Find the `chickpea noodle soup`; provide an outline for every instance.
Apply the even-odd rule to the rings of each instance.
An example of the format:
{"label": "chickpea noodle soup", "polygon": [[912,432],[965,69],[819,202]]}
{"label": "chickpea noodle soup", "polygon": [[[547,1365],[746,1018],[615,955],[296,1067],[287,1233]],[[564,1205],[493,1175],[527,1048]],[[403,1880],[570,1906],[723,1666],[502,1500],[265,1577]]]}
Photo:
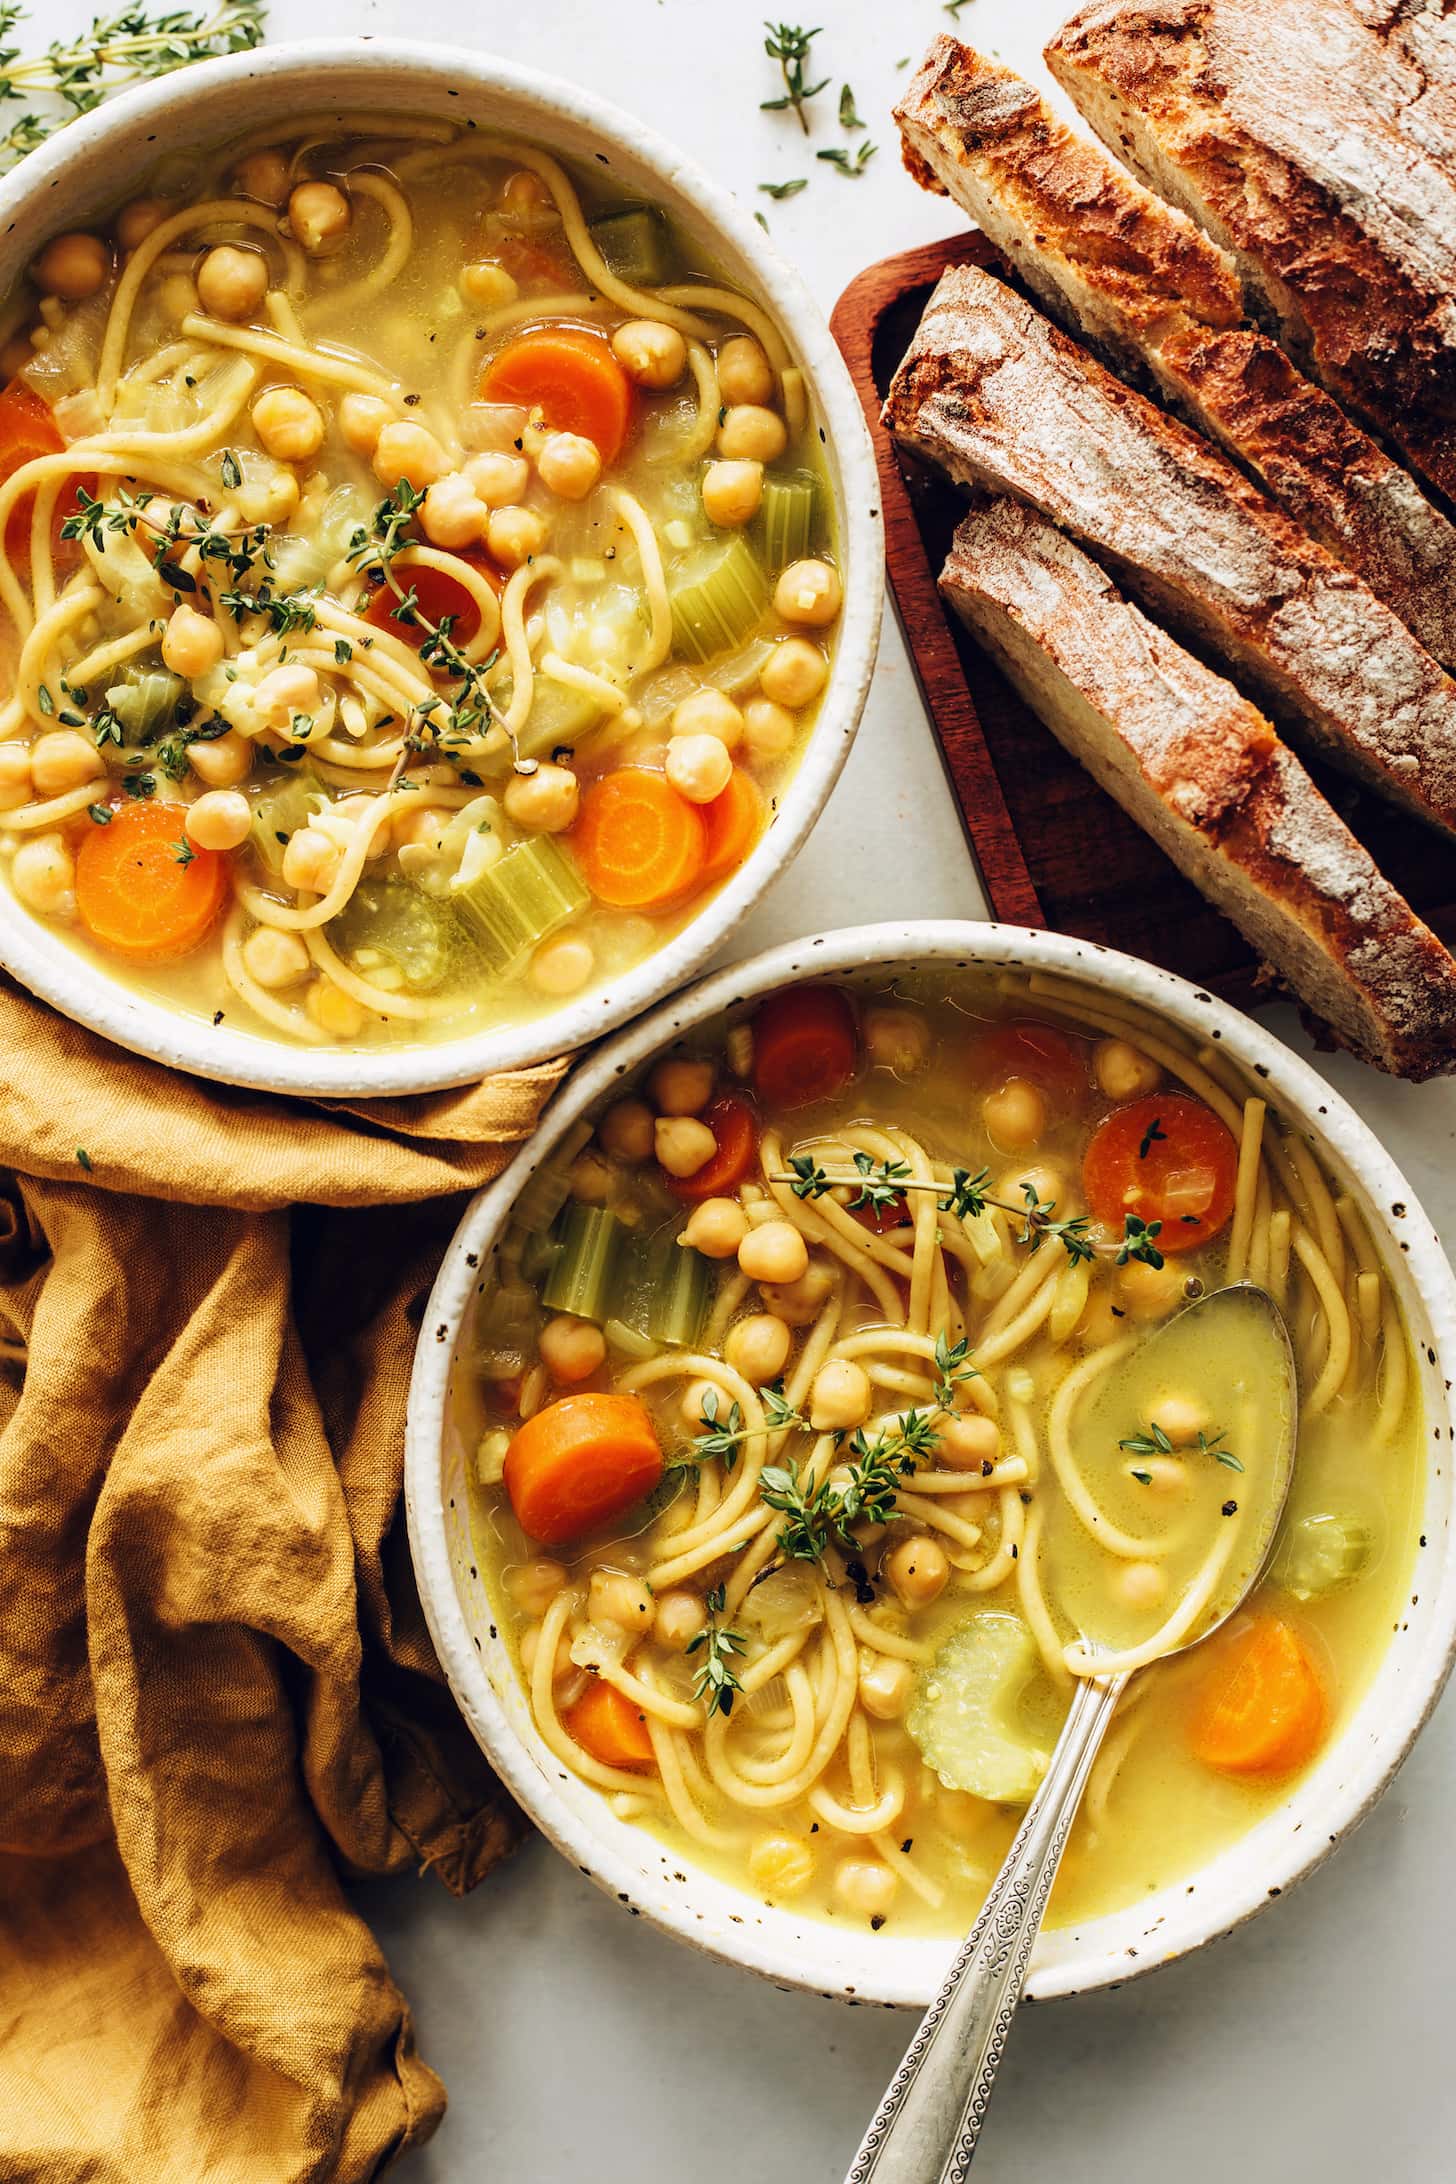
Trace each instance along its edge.
{"label": "chickpea noodle soup", "polygon": [[[1042,1776],[1076,1676],[1126,1666],[1136,1674],[1096,1771],[1054,1898],[1054,1924],[1094,1920],[1192,1872],[1274,1809],[1350,1717],[1399,1617],[1413,1557],[1422,1482],[1421,1403],[1408,1336],[1363,1220],[1298,1136],[1222,1055],[1122,1002],[1057,980],[946,969],[791,986],[697,1032],[593,1112],[528,1183],[478,1285],[461,1428],[478,1451],[471,1511],[476,1561],[550,1753],[666,1844],[759,1899],[855,1927],[940,1935],[968,1925]],[[1208,1627],[1264,1552],[1281,1415],[1267,1314],[1233,1297],[1183,1326],[1188,1301],[1242,1279],[1267,1289],[1286,1315],[1302,1399],[1293,1490],[1265,1577],[1230,1627],[1179,1659],[1160,1656]]]}
{"label": "chickpea noodle soup", "polygon": [[825,685],[842,595],[832,496],[803,375],[763,306],[724,284],[666,213],[527,143],[442,122],[334,114],[206,156],[173,158],[105,225],[53,238],[10,303],[0,370],[0,629],[11,694],[0,708],[0,864],[16,902],[113,972],[187,1011],[309,1047],[415,1042],[537,1017],[626,973],[681,927],[752,853],[799,758]]}

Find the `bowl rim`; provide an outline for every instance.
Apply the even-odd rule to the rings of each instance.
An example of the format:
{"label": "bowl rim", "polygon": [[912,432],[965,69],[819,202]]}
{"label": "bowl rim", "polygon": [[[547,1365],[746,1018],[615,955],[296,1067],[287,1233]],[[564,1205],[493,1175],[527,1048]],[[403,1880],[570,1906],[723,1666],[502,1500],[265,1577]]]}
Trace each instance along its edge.
{"label": "bowl rim", "polygon": [[[1414,1294],[1430,1331],[1424,1476],[1427,1508],[1452,1435],[1451,1383],[1456,1377],[1456,1279],[1435,1230],[1398,1168],[1363,1119],[1312,1066],[1231,1005],[1152,964],[1056,933],[989,923],[911,921],[850,928],[783,944],[711,976],[619,1034],[577,1069],[529,1145],[469,1205],[444,1260],[425,1311],[409,1396],[404,1485],[409,1539],[427,1624],[455,1698],[493,1767],[545,1835],[588,1877],[661,1930],[782,1986],[868,2003],[924,2007],[937,1989],[951,1941],[879,1940],[806,1918],[790,1951],[757,1918],[764,1908],[689,1859],[690,1887],[663,1901],[643,1887],[640,1872],[576,1811],[532,1755],[503,1710],[465,1616],[452,1568],[442,1467],[449,1384],[463,1317],[481,1265],[524,1181],[580,1114],[622,1078],[693,1025],[759,993],[828,973],[926,960],[1045,969],[1111,989],[1219,1042],[1247,1072],[1269,1078],[1304,1129],[1336,1153],[1380,1211],[1379,1247],[1407,1309]],[[1441,1694],[1456,1655],[1456,1524],[1448,1521],[1419,1567],[1427,1614],[1373,1753],[1356,1747],[1366,1704],[1396,1651],[1387,1643],[1366,1692],[1316,1771],[1291,1793],[1295,1805],[1350,1746],[1342,1777],[1309,1827],[1301,1819],[1271,1863],[1196,1894],[1177,1881],[1181,1908],[1159,1922],[1156,1949],[1038,1952],[1026,1989],[1031,2000],[1114,1987],[1228,1935],[1323,1862],[1371,1810],[1402,1764]],[[695,1884],[733,1896],[756,1919],[712,1922],[692,1906]],[[1209,1875],[1281,1818],[1281,1806],[1195,1872]],[[1048,1938],[1055,1945],[1076,1931],[1065,1927]],[[1397,1234],[1384,1209],[1401,1209]],[[593,1792],[585,1809],[604,1811]]]}
{"label": "bowl rim", "polygon": [[320,1051],[182,1014],[115,978],[0,895],[0,964],[43,1000],[124,1049],[229,1085],[303,1097],[412,1095],[467,1083],[493,1073],[540,1063],[610,1032],[694,978],[802,849],[839,777],[868,695],[879,641],[884,590],[882,521],[873,451],[860,400],[824,318],[800,276],[736,198],[664,137],[610,102],[555,76],[449,43],[357,36],[287,41],[206,60],[129,90],[72,122],[0,183],[0,250],[12,253],[15,231],[72,172],[106,172],[108,150],[199,108],[198,136],[210,136],[230,89],[240,101],[231,128],[247,127],[248,108],[279,101],[281,79],[298,82],[300,109],[367,97],[371,87],[392,84],[405,105],[412,85],[448,97],[501,95],[534,108],[530,131],[572,159],[572,131],[611,141],[665,191],[690,200],[695,216],[747,264],[753,288],[777,320],[814,394],[839,513],[846,590],[830,677],[798,767],[779,795],[773,819],[750,858],[689,923],[625,975],[534,1020],[426,1045]]}

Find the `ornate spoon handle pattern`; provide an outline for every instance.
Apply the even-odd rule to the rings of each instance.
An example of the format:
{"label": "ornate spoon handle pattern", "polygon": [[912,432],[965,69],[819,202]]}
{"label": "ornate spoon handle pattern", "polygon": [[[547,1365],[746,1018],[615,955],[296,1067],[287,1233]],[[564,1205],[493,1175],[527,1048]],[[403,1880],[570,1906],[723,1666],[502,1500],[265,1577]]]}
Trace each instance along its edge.
{"label": "ornate spoon handle pattern", "polygon": [[1048,1768],[985,1904],[901,2063],[849,2169],[846,2184],[961,2184],[974,2156],[996,2076],[1059,1863],[1095,1758],[1127,1677],[1080,1683]]}

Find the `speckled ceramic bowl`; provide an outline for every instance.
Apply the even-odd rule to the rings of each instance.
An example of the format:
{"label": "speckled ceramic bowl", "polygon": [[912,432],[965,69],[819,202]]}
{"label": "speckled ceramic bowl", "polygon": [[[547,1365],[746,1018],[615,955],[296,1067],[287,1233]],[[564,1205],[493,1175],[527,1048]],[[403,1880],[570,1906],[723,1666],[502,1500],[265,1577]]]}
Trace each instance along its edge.
{"label": "speckled ceramic bowl", "polygon": [[931,965],[1055,971],[1137,1003],[1225,1051],[1267,1082],[1269,1100],[1307,1135],[1327,1169],[1360,1205],[1397,1290],[1419,1360],[1429,1457],[1411,1604],[1355,1716],[1285,1803],[1210,1864],[1133,1907],[1093,1922],[1042,1935],[1027,1990],[1037,2000],[1113,1985],[1195,1949],[1237,1926],[1315,1867],[1369,1810],[1399,1767],[1444,1685],[1456,1643],[1456,1554],[1453,1550],[1450,1381],[1456,1377],[1456,1283],[1438,1239],[1399,1173],[1369,1130],[1317,1073],[1244,1015],[1153,966],[1061,935],[990,925],[942,923],[858,928],[783,947],[710,979],[611,1041],[574,1078],[532,1144],[470,1207],[444,1264],[424,1324],[411,1393],[406,1482],[410,1532],[420,1587],[436,1644],[462,1711],[499,1773],[542,1830],[597,1884],[668,1932],[779,1983],[863,2001],[924,2006],[938,1988],[949,1950],[946,1942],[852,1932],[762,1904],[663,1850],[650,1834],[616,1819],[599,1793],[564,1771],[540,1739],[472,1557],[464,1476],[471,1455],[452,1421],[452,1382],[468,1368],[462,1332],[483,1264],[523,1184],[579,1115],[620,1079],[692,1027],[743,1000],[834,971]]}
{"label": "speckled ceramic bowl", "polygon": [[859,401],[825,323],[804,288],[745,208],[677,151],[626,114],[563,82],[463,48],[355,38],[280,45],[197,65],[125,94],[67,128],[0,183],[0,293],[55,232],[84,224],[143,180],[164,150],[215,145],[292,114],[401,112],[501,129],[575,158],[599,160],[621,185],[661,203],[724,271],[765,301],[804,371],[824,430],[826,459],[838,505],[845,594],[833,672],[807,749],[766,834],[746,864],[690,923],[632,972],[529,1023],[432,1043],[319,1052],[173,1012],[100,970],[0,893],[0,964],[50,1003],[126,1048],[221,1081],[289,1093],[326,1096],[407,1094],[460,1082],[571,1050],[626,1021],[696,974],[803,845],[839,773],[864,705],[878,642],[883,582],[882,530],[874,461]]}

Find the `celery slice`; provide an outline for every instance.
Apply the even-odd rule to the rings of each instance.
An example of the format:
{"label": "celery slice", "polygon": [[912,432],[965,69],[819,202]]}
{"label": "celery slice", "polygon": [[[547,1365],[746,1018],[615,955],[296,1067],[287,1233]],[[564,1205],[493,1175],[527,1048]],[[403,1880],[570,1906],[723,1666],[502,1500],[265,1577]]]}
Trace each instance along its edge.
{"label": "celery slice", "polygon": [[476,1315],[477,1363],[487,1378],[507,1378],[525,1369],[535,1354],[539,1317],[539,1301],[535,1290],[521,1281],[501,1282],[492,1276],[480,1300]]}
{"label": "celery slice", "polygon": [[819,481],[812,471],[803,470],[786,474],[765,474],[760,510],[754,525],[754,535],[766,567],[775,573],[811,553],[818,539],[820,502]]}
{"label": "celery slice", "polygon": [[1023,1695],[1038,1673],[1040,1662],[1035,1638],[1019,1617],[996,1609],[976,1612],[948,1636],[923,1675],[905,1725],[925,1760],[944,1785],[999,1804],[1025,1805],[1036,1792],[1051,1755],[1029,1737],[1019,1717]]}
{"label": "celery slice", "polygon": [[428,897],[403,877],[369,877],[360,880],[346,907],[327,927],[333,945],[367,978],[375,966],[367,958],[380,957],[398,971],[406,991],[426,994],[439,989],[464,951],[464,935],[449,906]]}
{"label": "celery slice", "polygon": [[713,1263],[692,1248],[681,1245],[674,1236],[660,1231],[654,1236],[634,1239],[625,1267],[618,1316],[623,1324],[656,1345],[691,1348],[699,1343],[710,1307],[715,1277]]}
{"label": "celery slice", "polygon": [[633,1328],[620,1319],[612,1317],[606,1323],[603,1331],[608,1347],[634,1362],[645,1362],[655,1355],[655,1346],[649,1337]]}
{"label": "celery slice", "polygon": [[566,1201],[570,1188],[572,1165],[593,1134],[590,1125],[579,1121],[569,1131],[552,1157],[537,1168],[522,1189],[514,1207],[513,1226],[529,1234],[545,1231],[552,1226]]}
{"label": "celery slice", "polygon": [[548,1311],[565,1313],[601,1324],[611,1316],[615,1297],[614,1281],[628,1232],[614,1214],[604,1208],[573,1204],[560,1221],[561,1252],[542,1289],[541,1302]]}
{"label": "celery slice", "polygon": [[574,748],[579,739],[592,728],[601,716],[602,707],[588,695],[539,673],[534,680],[531,709],[517,739],[520,755],[525,758],[546,759],[557,749]]}
{"label": "celery slice", "polygon": [[589,903],[589,894],[568,854],[550,836],[540,836],[517,845],[451,899],[482,951],[491,970],[503,977],[519,964],[524,955]]}
{"label": "celery slice", "polygon": [[636,285],[661,285],[672,278],[676,269],[676,255],[667,221],[656,207],[643,205],[624,208],[589,221],[588,231],[613,275]]}
{"label": "celery slice", "polygon": [[1271,1573],[1275,1583],[1301,1604],[1336,1590],[1353,1580],[1369,1562],[1374,1542],[1369,1526],[1351,1514],[1314,1513],[1301,1516],[1291,1526],[1277,1553]]}
{"label": "celery slice", "polygon": [[697,551],[682,568],[667,578],[675,648],[682,656],[703,662],[717,653],[742,644],[761,617],[767,604],[768,586],[766,572],[742,531],[715,539]]}
{"label": "celery slice", "polygon": [[148,669],[128,673],[121,682],[107,689],[105,696],[106,708],[121,726],[125,743],[130,746],[150,743],[172,719],[176,707],[185,694],[186,686],[180,678],[166,670]]}
{"label": "celery slice", "polygon": [[262,791],[253,803],[252,844],[269,873],[281,873],[284,851],[293,833],[305,826],[330,799],[328,790],[310,767],[301,764]]}

